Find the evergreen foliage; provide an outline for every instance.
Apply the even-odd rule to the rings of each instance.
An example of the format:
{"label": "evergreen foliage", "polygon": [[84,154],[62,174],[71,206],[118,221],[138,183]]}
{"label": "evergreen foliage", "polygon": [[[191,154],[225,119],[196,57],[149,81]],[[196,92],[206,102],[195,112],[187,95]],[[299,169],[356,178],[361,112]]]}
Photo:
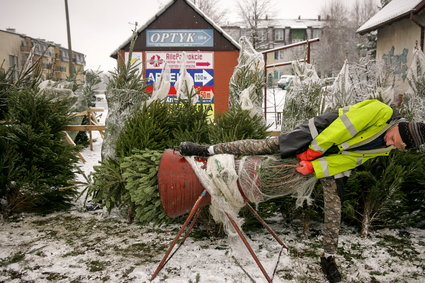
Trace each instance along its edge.
{"label": "evergreen foliage", "polygon": [[[125,184],[126,194],[129,195],[132,206],[130,210],[134,210],[134,216],[137,222],[143,224],[147,224],[152,223],[161,224],[165,222],[170,222],[170,220],[163,211],[158,188],[158,180],[157,176],[159,167],[159,163],[162,155],[162,151],[157,151],[147,150],[143,151],[139,150],[134,150],[131,155],[125,158],[121,164],[122,175],[126,181]],[[133,212],[129,217],[133,217]]]}
{"label": "evergreen foliage", "polygon": [[322,106],[321,101],[321,84],[318,82],[311,83],[303,83],[296,88],[290,88],[289,93],[285,102],[285,106],[282,115],[282,132],[286,132],[291,130],[295,128],[298,124],[304,121],[316,116],[321,113]]}
{"label": "evergreen foliage", "polygon": [[95,202],[100,202],[107,208],[109,213],[114,208],[119,208],[131,205],[130,201],[130,197],[125,189],[125,181],[122,175],[122,170],[120,167],[120,161],[109,158],[102,161],[100,166],[95,166],[91,182],[87,189],[87,196],[91,196]]}
{"label": "evergreen foliage", "polygon": [[236,67],[229,84],[229,93],[230,91],[229,105],[232,107],[240,104],[240,96],[242,92],[252,86],[254,86],[254,90],[250,97],[254,105],[262,107],[261,106],[263,99],[263,89],[265,84],[264,79],[264,62],[262,56],[262,54],[257,52],[246,37],[240,37],[241,51],[238,60],[238,66]]}
{"label": "evergreen foliage", "polygon": [[262,117],[258,116],[251,117],[249,111],[243,110],[237,105],[228,111],[217,117],[215,124],[210,127],[209,134],[210,143],[215,144],[219,143],[245,139],[264,139],[267,135],[267,130],[268,126],[264,125]]}
{"label": "evergreen foliage", "polygon": [[176,146],[183,140],[190,140],[201,143],[208,143],[208,131],[209,125],[208,112],[211,108],[191,103],[190,97],[188,100],[180,100],[179,103],[171,104],[167,104],[162,101],[155,101],[149,104],[143,104],[142,109],[135,114],[132,118],[127,121],[122,133],[118,138],[117,143],[117,148],[118,156],[124,157],[130,155],[133,149],[140,149],[163,150]]}
{"label": "evergreen foliage", "polygon": [[6,216],[16,212],[29,211],[37,211],[45,213],[56,210],[70,207],[72,198],[76,193],[73,183],[74,175],[74,165],[77,161],[75,148],[65,143],[63,139],[63,127],[68,124],[70,111],[73,100],[64,98],[59,99],[47,93],[39,92],[36,87],[26,87],[20,88],[10,87],[8,91],[8,111],[6,118],[9,124],[1,129],[0,145],[4,154],[0,160],[2,177],[0,177],[2,185],[1,196],[6,202],[2,207],[3,212]]}
{"label": "evergreen foliage", "polygon": [[158,150],[167,148],[167,145],[169,141],[171,120],[169,108],[166,104],[156,101],[147,106],[145,103],[142,107],[142,110],[137,112],[134,116],[127,121],[123,130],[117,140],[117,155],[120,157],[130,156],[133,149],[147,149]]}
{"label": "evergreen foliage", "polygon": [[344,214],[349,222],[351,218],[361,223],[361,236],[367,236],[371,229],[373,224],[377,226],[402,226],[407,224],[412,225],[411,217],[423,208],[423,203],[414,196],[424,192],[424,173],[422,169],[423,161],[418,157],[417,153],[410,152],[406,153],[400,152],[393,152],[389,158],[380,157],[369,161],[357,169],[349,180],[345,191]]}

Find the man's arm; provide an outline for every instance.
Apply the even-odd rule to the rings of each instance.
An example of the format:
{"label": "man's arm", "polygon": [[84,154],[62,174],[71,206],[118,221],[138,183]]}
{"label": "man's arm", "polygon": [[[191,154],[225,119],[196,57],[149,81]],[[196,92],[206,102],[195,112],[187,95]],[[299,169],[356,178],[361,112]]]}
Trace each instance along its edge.
{"label": "man's arm", "polygon": [[340,109],[340,116],[336,119],[313,140],[310,145],[309,148],[317,152],[323,153],[334,145],[338,145],[352,138],[364,129],[373,125],[378,126],[386,124],[393,114],[393,109],[387,105],[376,100],[367,100],[351,106],[347,112],[343,113],[345,109]]}

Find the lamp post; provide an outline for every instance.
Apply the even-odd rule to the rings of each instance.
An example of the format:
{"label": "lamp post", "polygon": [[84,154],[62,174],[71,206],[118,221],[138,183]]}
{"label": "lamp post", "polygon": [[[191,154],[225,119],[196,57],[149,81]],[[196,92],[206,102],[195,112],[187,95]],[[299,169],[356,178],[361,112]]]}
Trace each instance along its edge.
{"label": "lamp post", "polygon": [[73,55],[71,43],[70,23],[69,18],[68,4],[68,0],[65,0],[65,10],[66,14],[67,32],[68,45],[69,61],[69,77],[72,79],[74,76],[73,68],[73,64],[72,59],[73,61]]}

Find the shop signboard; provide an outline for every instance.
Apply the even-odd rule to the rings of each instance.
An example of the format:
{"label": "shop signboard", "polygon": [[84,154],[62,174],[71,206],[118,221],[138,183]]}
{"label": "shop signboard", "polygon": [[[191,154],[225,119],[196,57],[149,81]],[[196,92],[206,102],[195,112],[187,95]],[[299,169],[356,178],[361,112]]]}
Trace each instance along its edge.
{"label": "shop signboard", "polygon": [[146,46],[149,47],[214,47],[214,34],[213,29],[147,29],[146,32]]}
{"label": "shop signboard", "polygon": [[[213,108],[214,100],[214,52],[194,52],[186,51],[185,68],[193,79],[195,88],[199,93],[203,104],[210,104]],[[175,98],[176,92],[174,85],[180,74],[180,70],[183,63],[183,51],[146,51],[146,71],[145,75],[148,80],[148,84],[152,85],[161,76],[161,72],[165,62],[166,62],[170,68],[170,83],[171,85],[169,93],[168,101],[172,102]],[[151,86],[148,90],[152,90]]]}

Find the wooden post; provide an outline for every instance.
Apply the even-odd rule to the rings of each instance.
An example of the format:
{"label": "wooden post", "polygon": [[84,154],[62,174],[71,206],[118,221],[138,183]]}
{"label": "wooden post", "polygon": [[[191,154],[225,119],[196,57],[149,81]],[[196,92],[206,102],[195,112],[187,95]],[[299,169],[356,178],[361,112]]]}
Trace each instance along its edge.
{"label": "wooden post", "polygon": [[[93,138],[92,131],[89,131],[89,136],[90,150],[93,151]],[[92,125],[91,121],[91,117],[92,111],[91,113],[90,108],[87,112],[88,124],[90,126]]]}
{"label": "wooden post", "polygon": [[[64,133],[64,137],[68,144],[70,144],[74,146],[76,145],[72,139],[65,130]],[[77,152],[77,154],[80,159],[84,164],[86,161],[82,154],[79,152]]]}

